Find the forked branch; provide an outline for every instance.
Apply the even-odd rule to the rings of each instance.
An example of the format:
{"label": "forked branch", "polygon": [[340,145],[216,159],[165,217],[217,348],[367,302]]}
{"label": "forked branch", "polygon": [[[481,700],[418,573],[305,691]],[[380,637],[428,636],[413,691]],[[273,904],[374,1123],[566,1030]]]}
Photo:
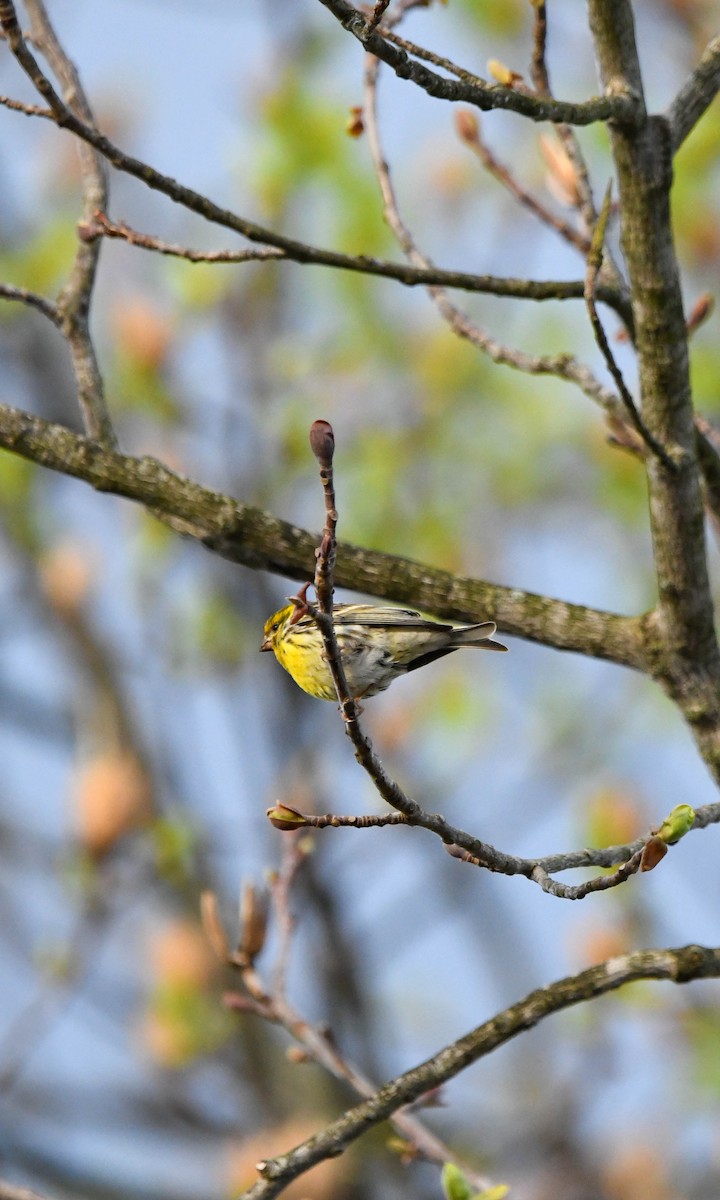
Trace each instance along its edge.
{"label": "forked branch", "polygon": [[437,1088],[511,1039],[555,1013],[606,994],[637,980],[662,980],[682,984],[698,979],[720,977],[720,949],[691,945],[676,949],[644,950],[616,957],[530,993],[518,1003],[506,1009],[421,1064],[397,1077],[382,1088],[371,1098],[350,1109],[315,1135],[282,1156],[257,1164],[260,1179],[243,1193],[242,1200],[269,1200],[279,1194],[287,1184],[321,1161],[338,1155],[361,1136],[431,1089]]}

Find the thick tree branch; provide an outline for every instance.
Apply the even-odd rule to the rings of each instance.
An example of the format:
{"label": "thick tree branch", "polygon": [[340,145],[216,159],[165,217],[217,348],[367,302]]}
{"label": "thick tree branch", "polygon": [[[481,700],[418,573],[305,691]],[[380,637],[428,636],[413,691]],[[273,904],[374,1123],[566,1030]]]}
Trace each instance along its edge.
{"label": "thick tree branch", "polygon": [[283,1155],[257,1165],[262,1178],[243,1193],[243,1200],[267,1200],[278,1195],[287,1184],[317,1163],[341,1153],[363,1134],[389,1118],[398,1110],[433,1088],[440,1086],[517,1035],[533,1027],[552,1014],[618,989],[628,983],[640,980],[665,980],[680,984],[703,978],[717,978],[720,974],[720,949],[689,945],[679,949],[646,950],[612,958],[596,966],[537,990],[437,1053],[433,1057],[389,1082],[372,1097],[349,1110],[317,1134]]}
{"label": "thick tree branch", "polygon": [[601,121],[613,120],[633,123],[636,115],[636,102],[632,94],[623,94],[618,90],[611,95],[596,98],[577,104],[537,96],[480,80],[470,83],[467,78],[448,79],[430,70],[420,62],[412,60],[404,49],[390,43],[378,31],[370,32],[367,18],[345,0],[319,0],[366,50],[391,67],[399,78],[409,80],[437,99],[465,102],[484,111],[499,109],[516,112],[535,121],[550,121],[578,125],[585,125]]}
{"label": "thick tree branch", "polygon": [[[0,405],[0,445],[48,468],[83,480],[98,490],[113,493],[141,503],[181,533],[191,536],[231,561],[305,581],[313,574],[317,536],[267,513],[185,479],[152,458],[139,459],[113,452],[62,427],[5,405]],[[470,621],[492,617],[504,632],[645,671],[648,660],[644,639],[646,619],[622,616],[515,589],[460,576],[400,557],[340,542],[335,575],[337,585],[411,605],[449,620]]]}
{"label": "thick tree branch", "polygon": [[676,152],[714,99],[720,89],[720,34],[709,42],[695,70],[676,96],[666,114],[670,127],[670,137],[672,152]]}
{"label": "thick tree branch", "polygon": [[[706,762],[720,778],[720,657],[714,629],[714,613],[707,568],[703,508],[688,363],[687,335],[671,221],[672,150],[667,122],[662,118],[649,118],[638,128],[611,126],[612,147],[617,168],[622,218],[622,241],[633,297],[643,421],[652,436],[677,466],[671,471],[655,456],[646,457],[651,521],[659,599],[656,623],[663,661],[656,664],[656,676],[684,712]],[[640,72],[630,4],[625,0],[590,0],[590,17],[598,57],[606,86],[630,89],[641,95]]]}

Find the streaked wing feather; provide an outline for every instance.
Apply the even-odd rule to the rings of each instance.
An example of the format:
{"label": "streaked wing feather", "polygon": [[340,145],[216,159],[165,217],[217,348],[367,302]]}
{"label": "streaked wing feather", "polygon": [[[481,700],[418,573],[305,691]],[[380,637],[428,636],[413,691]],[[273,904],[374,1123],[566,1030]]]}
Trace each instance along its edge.
{"label": "streaked wing feather", "polygon": [[391,606],[339,605],[333,611],[334,622],[338,625],[356,625],[366,627],[400,627],[407,629],[447,628],[440,623],[424,618],[420,612]]}

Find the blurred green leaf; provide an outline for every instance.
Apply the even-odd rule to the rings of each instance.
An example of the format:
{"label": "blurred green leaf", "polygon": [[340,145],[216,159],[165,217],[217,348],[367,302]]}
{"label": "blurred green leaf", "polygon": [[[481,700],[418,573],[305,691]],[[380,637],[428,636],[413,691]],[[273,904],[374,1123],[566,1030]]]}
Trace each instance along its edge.
{"label": "blurred green leaf", "polygon": [[117,412],[138,412],[146,414],[161,424],[166,425],[176,422],[180,413],[179,406],[165,383],[160,369],[140,362],[131,354],[119,352],[112,371],[108,389],[112,398],[113,409]]}
{"label": "blurred green leaf", "polygon": [[157,986],[150,1000],[150,1015],[152,1022],[152,1032],[148,1038],[146,1024],[146,1035],[151,1051],[155,1045],[158,1059],[167,1067],[180,1068],[199,1056],[212,1053],[231,1035],[234,1025],[229,1013],[218,1004],[217,997],[195,986],[174,982]]}
{"label": "blurred green leaf", "polygon": [[[78,245],[74,225],[74,218],[58,214],[50,219],[26,241],[22,242],[12,249],[5,248],[0,254],[0,277],[6,282],[50,296],[61,286],[71,266]],[[21,309],[21,305],[3,304],[0,308],[0,316],[4,319],[12,319]]]}
{"label": "blurred green leaf", "polygon": [[687,1009],[683,1016],[683,1028],[691,1048],[694,1073],[699,1085],[720,1098],[720,1009],[717,1005],[698,1006]]}
{"label": "blurred green leaf", "polygon": [[485,0],[480,5],[474,0],[449,0],[454,14],[456,9],[466,20],[488,32],[505,37],[512,37],[528,27],[531,13],[531,9],[528,0]]}
{"label": "blurred green leaf", "polygon": [[247,630],[245,624],[226,595],[219,591],[214,591],[205,597],[204,602],[197,613],[194,633],[198,650],[205,656],[214,661],[224,665],[235,664],[241,660],[247,644]]}
{"label": "blurred green leaf", "polygon": [[3,450],[0,454],[0,507],[3,513],[3,521],[12,539],[24,550],[34,552],[38,549],[38,531],[33,500],[34,491],[38,477],[38,469],[35,464],[19,456]]}
{"label": "blurred green leaf", "polygon": [[149,830],[151,841],[154,847],[156,867],[158,875],[174,885],[181,885],[191,876],[198,842],[197,830],[186,819],[178,817],[156,819],[151,825]]}

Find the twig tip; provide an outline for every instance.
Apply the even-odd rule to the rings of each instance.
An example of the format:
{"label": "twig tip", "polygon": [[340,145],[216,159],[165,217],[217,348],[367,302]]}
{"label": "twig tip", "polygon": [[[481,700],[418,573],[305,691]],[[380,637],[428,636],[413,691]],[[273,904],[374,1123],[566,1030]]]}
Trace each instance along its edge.
{"label": "twig tip", "polygon": [[313,453],[321,464],[332,462],[335,444],[334,434],[331,424],[323,419],[316,419],[310,428],[309,437],[310,445]]}

